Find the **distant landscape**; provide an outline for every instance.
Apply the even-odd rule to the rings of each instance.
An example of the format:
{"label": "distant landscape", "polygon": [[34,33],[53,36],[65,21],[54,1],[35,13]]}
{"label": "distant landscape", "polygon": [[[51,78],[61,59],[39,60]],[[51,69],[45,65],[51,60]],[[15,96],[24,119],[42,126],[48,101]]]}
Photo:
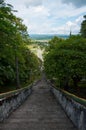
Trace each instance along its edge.
{"label": "distant landscape", "polygon": [[49,40],[53,38],[55,36],[66,39],[67,37],[68,39],[69,35],[65,35],[57,34],[31,34],[29,35],[31,39],[36,40]]}
{"label": "distant landscape", "polygon": [[[18,11],[16,17],[15,13],[15,9],[12,8],[16,6],[15,2],[18,2],[16,1],[12,3],[14,3],[12,7],[9,2],[5,4],[5,0],[0,0],[0,55],[0,93],[3,93],[26,87],[27,86],[35,81],[40,79],[41,81],[42,72],[41,67],[43,67],[43,73],[45,73],[47,79],[49,79],[57,89],[59,88],[76,95],[82,98],[86,99],[86,11],[84,9],[83,13],[78,12],[79,10],[78,5],[77,3],[77,8],[78,10],[71,8],[69,13],[68,20],[64,14],[68,14],[67,13],[67,9],[65,13],[64,13],[65,9],[63,11],[62,8],[66,6],[62,2],[62,6],[60,6],[61,10],[59,12],[58,4],[57,0],[56,0],[56,4],[51,3],[47,3],[47,6],[45,6],[47,0],[42,0],[46,2],[45,3],[44,5],[40,4],[40,6],[36,6],[36,7],[33,5],[38,5],[38,1],[43,1],[41,0],[25,0],[25,3],[29,2],[27,6],[30,4],[32,7],[32,11],[26,8],[26,15],[24,11],[24,10],[20,11],[18,8],[21,14],[20,16],[23,16],[25,14],[24,20],[20,17],[19,16]],[[20,6],[22,7],[26,7],[26,3],[25,5],[22,1],[18,3],[23,5]],[[71,16],[76,12],[76,17]],[[22,21],[26,21],[27,27]],[[55,6],[55,11],[53,6],[51,9],[52,4]],[[28,21],[28,20],[32,19],[32,23]],[[58,15],[55,17],[54,13]],[[54,11],[54,12],[51,16],[52,11]],[[56,11],[57,7],[58,9],[57,13]],[[79,16],[77,12],[81,14]],[[27,34],[29,30],[30,34]],[[73,13],[72,11],[71,9],[73,9]],[[60,12],[61,11],[61,14],[59,14]],[[50,15],[47,14],[50,13]]]}

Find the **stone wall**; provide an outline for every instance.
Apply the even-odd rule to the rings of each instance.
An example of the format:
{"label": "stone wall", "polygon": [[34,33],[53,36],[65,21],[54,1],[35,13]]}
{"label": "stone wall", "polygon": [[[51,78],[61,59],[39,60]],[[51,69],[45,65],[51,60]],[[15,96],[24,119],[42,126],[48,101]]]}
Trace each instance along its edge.
{"label": "stone wall", "polygon": [[28,88],[23,89],[19,91],[17,91],[13,94],[14,93],[9,93],[9,95],[5,96],[4,97],[0,99],[0,122],[4,120],[6,118],[18,107],[23,103],[21,102],[24,102],[26,98],[30,95],[32,91],[32,87],[28,87]]}
{"label": "stone wall", "polygon": [[67,96],[63,93],[61,92],[63,91],[58,90],[53,87],[51,87],[51,91],[52,91],[56,98],[62,106],[64,110],[67,114],[68,116],[74,124],[79,130],[86,130],[86,107],[83,105],[82,105],[71,98]]}

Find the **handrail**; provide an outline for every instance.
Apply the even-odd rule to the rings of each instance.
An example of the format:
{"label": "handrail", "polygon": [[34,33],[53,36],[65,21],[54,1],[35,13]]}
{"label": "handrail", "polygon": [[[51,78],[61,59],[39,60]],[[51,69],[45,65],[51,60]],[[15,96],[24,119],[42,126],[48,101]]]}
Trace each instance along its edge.
{"label": "handrail", "polygon": [[73,99],[74,100],[82,105],[86,106],[86,99],[82,98],[68,92],[64,90],[61,90],[62,93],[66,96]]}
{"label": "handrail", "polygon": [[50,83],[52,87],[62,92],[63,94],[69,98],[70,98],[74,100],[82,105],[84,105],[86,108],[86,99],[79,97],[71,93],[69,93],[69,92],[64,90],[60,88],[58,88],[53,84],[49,81],[47,82]]}
{"label": "handrail", "polygon": [[0,99],[12,96],[16,94],[17,94],[23,90],[24,90],[31,87],[32,85],[30,83],[30,85],[23,88],[22,88],[15,90],[4,93],[1,93],[0,95]]}

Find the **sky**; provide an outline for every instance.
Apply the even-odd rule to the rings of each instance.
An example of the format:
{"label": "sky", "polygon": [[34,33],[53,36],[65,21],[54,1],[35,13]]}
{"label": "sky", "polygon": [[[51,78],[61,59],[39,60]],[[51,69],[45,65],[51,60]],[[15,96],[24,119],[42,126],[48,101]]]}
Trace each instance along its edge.
{"label": "sky", "polygon": [[71,32],[74,34],[76,34],[80,32],[80,27],[81,23],[83,20],[83,16],[86,15],[86,0],[5,0],[5,2],[13,5],[14,9],[18,11],[18,12],[15,13],[16,16],[21,18],[23,19],[23,23],[28,27],[28,33],[31,34],[69,34],[71,29]]}

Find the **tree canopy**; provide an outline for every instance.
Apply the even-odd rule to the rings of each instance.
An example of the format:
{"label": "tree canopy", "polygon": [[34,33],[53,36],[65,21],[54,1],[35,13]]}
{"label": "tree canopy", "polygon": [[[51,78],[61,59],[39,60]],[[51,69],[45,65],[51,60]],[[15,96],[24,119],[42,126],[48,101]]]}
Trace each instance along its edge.
{"label": "tree canopy", "polygon": [[32,54],[28,48],[28,44],[32,43],[31,42],[31,41],[28,34],[27,27],[23,24],[23,20],[22,19],[15,16],[13,12],[14,12],[13,6],[4,2],[4,0],[1,0],[0,3],[0,85],[4,85],[12,83],[16,84],[15,83],[17,80],[17,86],[19,87],[22,82],[26,82],[30,80],[28,79],[31,79],[31,74],[35,72],[34,71],[39,69],[38,65],[39,67],[40,62],[37,57],[33,54]]}
{"label": "tree canopy", "polygon": [[80,29],[81,34],[85,39],[86,37],[86,15],[84,15],[84,19],[82,23],[81,24],[81,31]]}
{"label": "tree canopy", "polygon": [[[73,81],[75,86],[77,87],[77,83],[84,77],[86,76],[86,65],[85,67],[86,61],[86,52],[85,54],[86,46],[86,39],[85,39],[80,36],[71,36],[71,37],[65,40],[58,40],[58,37],[56,41],[58,41],[59,42],[55,42],[58,44],[53,44],[53,40],[51,40],[52,43],[54,47],[47,47],[49,48],[47,54],[45,56],[45,60],[44,64],[46,73],[49,78],[52,79],[52,78],[58,81],[58,84],[60,84],[60,86],[66,88],[64,89],[68,89],[68,84],[71,78]],[[49,46],[51,46],[50,44]]]}

